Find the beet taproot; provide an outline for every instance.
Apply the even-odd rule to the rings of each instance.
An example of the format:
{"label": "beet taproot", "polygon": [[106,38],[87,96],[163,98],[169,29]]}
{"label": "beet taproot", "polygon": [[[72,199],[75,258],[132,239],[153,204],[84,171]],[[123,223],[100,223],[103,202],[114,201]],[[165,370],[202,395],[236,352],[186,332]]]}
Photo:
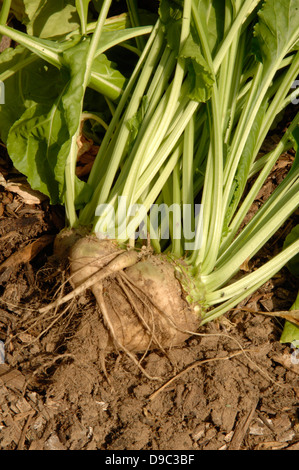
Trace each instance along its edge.
{"label": "beet taproot", "polygon": [[122,249],[113,240],[101,240],[95,237],[84,237],[75,242],[69,253],[71,282],[75,289],[83,286],[92,278],[98,276],[99,280],[88,286],[94,294],[103,317],[105,327],[99,337],[100,347],[105,350],[113,350],[116,346],[135,353],[158,348],[165,349],[180,345],[196,331],[199,325],[199,315],[191,305],[187,302],[184,290],[176,276],[174,266],[162,255],[155,255],[139,251]]}

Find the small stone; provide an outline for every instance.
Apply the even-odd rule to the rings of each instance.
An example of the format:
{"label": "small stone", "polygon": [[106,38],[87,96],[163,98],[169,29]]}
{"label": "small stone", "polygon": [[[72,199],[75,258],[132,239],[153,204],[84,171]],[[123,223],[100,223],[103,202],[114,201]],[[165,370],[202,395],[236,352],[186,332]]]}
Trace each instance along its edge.
{"label": "small stone", "polygon": [[66,450],[65,446],[62,444],[58,437],[56,433],[52,433],[45,443],[44,446],[44,450],[56,450],[54,451],[61,450]]}

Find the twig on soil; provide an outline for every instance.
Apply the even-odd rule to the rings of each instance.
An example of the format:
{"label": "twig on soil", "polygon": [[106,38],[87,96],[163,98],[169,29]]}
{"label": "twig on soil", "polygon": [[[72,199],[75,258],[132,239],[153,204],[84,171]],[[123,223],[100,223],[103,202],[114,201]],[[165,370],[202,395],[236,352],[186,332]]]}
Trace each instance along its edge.
{"label": "twig on soil", "polygon": [[299,310],[282,311],[270,312],[266,312],[258,310],[257,311],[246,307],[242,307],[238,308],[235,308],[231,310],[250,312],[248,313],[257,314],[261,314],[265,316],[277,317],[285,319],[293,323],[298,326],[299,326]]}
{"label": "twig on soil", "polygon": [[31,411],[29,415],[22,430],[21,435],[18,442],[17,449],[18,450],[24,450],[24,444],[26,436],[26,434],[33,417],[36,413],[35,411]]}
{"label": "twig on soil", "polygon": [[54,237],[53,235],[48,235],[46,234],[35,240],[18,251],[14,253],[8,258],[0,265],[0,269],[4,268],[15,267],[30,261],[35,258],[38,253],[53,241]]}
{"label": "twig on soil", "polygon": [[250,411],[241,419],[237,425],[233,436],[228,448],[230,450],[239,450],[246,434],[249,426],[258,404],[259,399],[256,399],[254,402],[252,407]]}
{"label": "twig on soil", "polygon": [[265,417],[259,410],[256,410],[259,417],[264,424],[270,429],[273,434],[276,434],[276,432],[274,427]]}
{"label": "twig on soil", "polygon": [[162,391],[176,380],[186,373],[195,368],[207,363],[218,361],[221,361],[228,360],[244,353],[247,350],[243,350],[235,352],[227,356],[223,357],[218,357],[201,360],[196,361],[188,366],[170,379],[166,382],[148,397],[150,401],[154,400],[157,396]]}

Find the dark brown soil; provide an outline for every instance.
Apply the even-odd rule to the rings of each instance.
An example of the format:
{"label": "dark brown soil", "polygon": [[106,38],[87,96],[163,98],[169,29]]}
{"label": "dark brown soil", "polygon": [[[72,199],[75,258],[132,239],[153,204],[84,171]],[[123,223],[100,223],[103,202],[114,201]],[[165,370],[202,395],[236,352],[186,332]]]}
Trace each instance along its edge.
{"label": "dark brown soil", "polygon": [[[299,364],[292,364],[292,348],[279,342],[283,321],[264,313],[289,309],[295,299],[298,287],[295,279],[284,269],[257,292],[220,320],[203,328],[180,348],[174,348],[166,355],[158,351],[151,351],[138,359],[148,375],[160,377],[160,381],[147,378],[125,353],[117,352],[103,356],[98,346],[96,327],[100,317],[93,297],[89,292],[43,317],[37,315],[37,309],[55,298],[70,288],[66,280],[67,274],[52,256],[52,237],[63,225],[63,216],[57,208],[48,207],[47,201],[36,204],[24,203],[24,198],[1,185],[0,190],[0,264],[0,286],[0,340],[6,341],[6,363],[0,366],[0,450],[28,449],[33,450],[67,449],[130,450],[164,450],[255,449],[299,449]],[[279,249],[286,235],[298,220],[297,214],[291,219],[252,262],[242,268],[248,272]],[[282,156],[255,204],[265,199],[271,190],[270,185],[280,178],[289,165],[292,158],[292,154]],[[0,171],[6,181],[18,177],[3,156],[0,161]],[[44,240],[39,245],[32,245],[38,240]]]}

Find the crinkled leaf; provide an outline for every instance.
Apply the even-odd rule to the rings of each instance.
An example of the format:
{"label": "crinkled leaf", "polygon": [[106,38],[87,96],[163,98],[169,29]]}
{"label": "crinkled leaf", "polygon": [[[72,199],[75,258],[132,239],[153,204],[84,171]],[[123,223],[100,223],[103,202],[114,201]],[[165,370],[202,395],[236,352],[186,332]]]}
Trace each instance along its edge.
{"label": "crinkled leaf", "polygon": [[183,0],[160,0],[159,11],[159,15],[162,22],[162,23],[167,24],[181,19],[182,18],[183,10]]}
{"label": "crinkled leaf", "polygon": [[261,61],[269,66],[278,60],[279,62],[284,55],[295,46],[299,38],[299,0],[266,0],[258,14],[259,18],[258,22],[255,27],[255,45],[257,56]]}
{"label": "crinkled leaf", "polygon": [[180,34],[182,22],[182,17],[183,13],[182,6],[182,2],[174,0],[161,0],[159,8],[159,14],[162,24],[164,25],[164,29],[168,45],[174,50],[178,52],[180,44]]}
{"label": "crinkled leaf", "polygon": [[188,72],[189,90],[188,95],[190,99],[201,102],[206,102],[210,98],[212,89],[215,79],[213,74],[201,53],[199,45],[195,43],[191,35],[189,35],[182,48],[180,53],[180,57],[185,59]]}
{"label": "crinkled leaf", "polygon": [[75,0],[59,0],[51,1],[29,0],[24,0],[25,10],[28,18],[24,21],[26,25],[28,34],[43,38],[50,38],[62,36],[79,28],[80,26],[80,19],[75,6]]}
{"label": "crinkled leaf", "polygon": [[183,8],[183,2],[178,0],[161,0],[159,10],[160,19],[164,27],[167,42],[172,49],[178,53],[180,58],[186,62],[186,69],[188,72],[189,89],[188,96],[192,100],[200,102],[206,102],[210,97],[215,78],[201,52],[200,45],[194,41],[191,33],[180,50],[180,41],[182,22]]}
{"label": "crinkled leaf", "polygon": [[[213,52],[219,44],[223,38],[223,32],[224,24],[223,20],[224,16],[225,2],[222,0],[197,0],[197,8],[201,16],[202,20],[206,25],[207,37],[211,51]],[[160,0],[159,13],[161,21],[164,25],[167,41],[171,48],[178,51],[180,43],[180,35],[183,11],[183,1],[177,0]]]}

